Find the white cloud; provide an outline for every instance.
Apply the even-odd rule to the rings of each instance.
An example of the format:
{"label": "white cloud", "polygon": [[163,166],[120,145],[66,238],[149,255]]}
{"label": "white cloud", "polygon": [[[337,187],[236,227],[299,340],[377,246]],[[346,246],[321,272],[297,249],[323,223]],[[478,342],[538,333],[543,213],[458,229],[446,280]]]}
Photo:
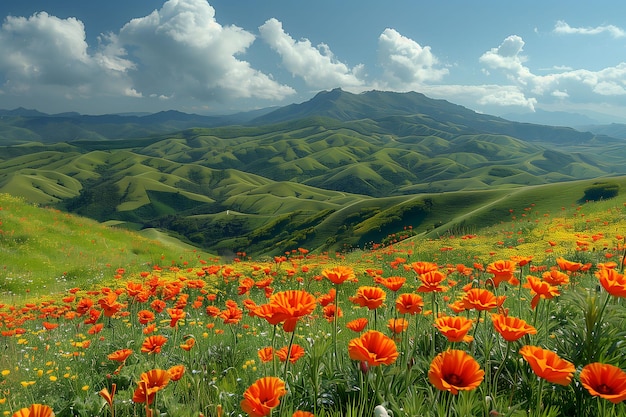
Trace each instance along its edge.
{"label": "white cloud", "polygon": [[603,25],[595,27],[572,27],[564,21],[560,20],[555,23],[554,32],[560,34],[571,34],[592,35],[596,35],[604,33],[609,33],[612,37],[616,38],[620,38],[626,36],[626,31],[616,26],[612,25]]}
{"label": "white cloud", "polygon": [[558,70],[553,73],[542,75],[535,74],[525,64],[526,59],[521,55],[524,43],[521,37],[514,35],[506,38],[499,48],[493,48],[482,55],[479,60],[483,64],[489,69],[501,71],[514,86],[528,99],[533,99],[537,101],[541,98],[542,102],[547,102],[551,99],[562,100],[566,99],[572,102],[596,102],[604,100],[608,97],[618,97],[626,94],[626,63],[596,71],[581,69],[570,69],[566,67],[554,67]]}
{"label": "white cloud", "polygon": [[270,18],[259,29],[261,38],[275,51],[279,54],[282,60],[282,65],[294,76],[301,77],[308,87],[320,89],[331,89],[337,87],[342,87],[348,89],[362,87],[365,83],[361,78],[364,66],[358,65],[352,68],[336,59],[329,46],[325,44],[320,44],[315,48],[307,38],[297,41],[284,31],[282,23],[274,18]]}
{"label": "white cloud", "polygon": [[237,55],[243,55],[254,40],[254,35],[236,26],[222,26],[215,20],[215,10],[204,0],[168,0],[162,8],[144,17],[131,20],[121,30],[116,41],[119,46],[127,51],[129,59],[136,63],[136,70],[129,71],[134,87],[144,95],[162,95],[180,98],[189,97],[200,100],[224,100],[228,98],[255,98],[279,100],[294,93],[292,88],[274,81],[270,76],[252,68],[248,62],[238,59]]}
{"label": "white cloud", "polygon": [[411,39],[403,36],[394,29],[386,28],[379,37],[378,46],[380,64],[384,69],[383,82],[394,88],[407,89],[428,82],[439,81],[449,72],[447,68],[441,68],[437,58],[433,55],[429,46],[423,47],[418,43]]}

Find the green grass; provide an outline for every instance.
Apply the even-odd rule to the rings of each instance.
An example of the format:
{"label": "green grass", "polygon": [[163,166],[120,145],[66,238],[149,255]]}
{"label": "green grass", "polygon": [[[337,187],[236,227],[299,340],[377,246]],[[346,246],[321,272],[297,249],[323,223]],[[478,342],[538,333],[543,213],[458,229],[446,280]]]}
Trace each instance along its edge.
{"label": "green grass", "polygon": [[23,293],[26,288],[35,296],[66,290],[76,286],[80,287],[89,286],[107,279],[112,279],[118,268],[127,268],[131,271],[151,269],[155,265],[181,264],[183,260],[196,259],[207,254],[168,236],[161,232],[147,231],[141,234],[119,228],[106,226],[90,219],[71,215],[54,209],[37,207],[19,198],[0,193],[0,292],[5,297]]}

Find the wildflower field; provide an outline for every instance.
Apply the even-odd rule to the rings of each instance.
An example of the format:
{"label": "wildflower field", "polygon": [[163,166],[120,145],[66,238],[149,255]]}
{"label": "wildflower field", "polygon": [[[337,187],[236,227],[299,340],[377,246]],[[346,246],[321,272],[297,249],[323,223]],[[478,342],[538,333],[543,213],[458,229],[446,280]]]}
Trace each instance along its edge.
{"label": "wildflower field", "polygon": [[[626,305],[626,279],[623,274],[626,225],[626,206],[618,199],[563,208],[557,212],[539,212],[531,202],[524,210],[511,210],[511,221],[476,231],[427,239],[412,235],[410,226],[371,249],[337,253],[313,253],[298,247],[272,259],[251,259],[242,252],[230,263],[189,251],[187,259],[162,259],[138,269],[112,262],[101,282],[83,287],[73,286],[55,294],[3,295],[0,307],[0,326],[3,354],[0,358],[0,412],[9,416],[373,416],[626,416]],[[0,223],[3,235],[12,232]]]}

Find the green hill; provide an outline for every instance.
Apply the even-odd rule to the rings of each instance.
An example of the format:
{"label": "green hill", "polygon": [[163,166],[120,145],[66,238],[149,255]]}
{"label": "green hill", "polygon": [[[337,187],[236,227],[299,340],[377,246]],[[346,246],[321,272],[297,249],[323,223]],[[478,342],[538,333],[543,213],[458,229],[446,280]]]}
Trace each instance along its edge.
{"label": "green hill", "polygon": [[[37,138],[41,141],[0,147],[0,192],[22,197],[35,204],[49,205],[104,222],[109,221],[132,230],[155,228],[211,252],[228,253],[239,252],[275,254],[301,246],[319,250],[335,250],[364,245],[409,224],[416,233],[445,233],[447,228],[458,228],[458,217],[473,227],[497,221],[509,211],[493,201],[519,208],[508,200],[527,191],[552,188],[565,204],[573,204],[584,195],[582,188],[602,178],[621,183],[621,175],[626,175],[626,149],[621,140],[566,128],[517,123],[482,114],[442,100],[434,100],[417,93],[392,93],[376,91],[358,94],[335,90],[318,94],[313,100],[270,111],[244,125],[201,127],[217,121],[171,112],[132,120],[119,116],[85,118],[76,116],[54,117],[37,114],[13,114],[0,124],[17,126],[14,117],[23,119],[20,129],[39,125],[38,131],[23,138]],[[76,136],[66,127],[47,137],[45,131],[62,122],[90,132]],[[574,195],[565,195],[557,190],[572,184],[581,184]],[[144,128],[158,125],[160,129],[174,129],[169,133],[149,134]],[[125,140],[112,140],[107,131],[128,132]],[[6,127],[9,138],[0,138],[0,143],[10,143],[16,130]],[[192,129],[175,130],[195,122],[200,123]],[[552,202],[551,193],[540,198]],[[485,216],[483,206],[490,207]]]}

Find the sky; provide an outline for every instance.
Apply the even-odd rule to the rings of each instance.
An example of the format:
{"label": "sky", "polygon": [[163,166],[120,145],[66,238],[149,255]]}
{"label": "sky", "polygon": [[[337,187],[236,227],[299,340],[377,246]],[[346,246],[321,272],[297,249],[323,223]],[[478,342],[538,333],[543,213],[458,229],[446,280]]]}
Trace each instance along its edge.
{"label": "sky", "polygon": [[338,88],[355,93],[372,90],[395,91],[416,91],[437,99],[444,99],[479,112],[497,115],[541,111],[559,111],[605,116],[604,121],[626,122],[626,1],[507,1],[331,0],[104,0],[1,0],[0,5],[0,109],[23,107],[49,113],[76,112],[83,114],[177,111],[202,114],[225,114],[307,101],[320,91]]}

